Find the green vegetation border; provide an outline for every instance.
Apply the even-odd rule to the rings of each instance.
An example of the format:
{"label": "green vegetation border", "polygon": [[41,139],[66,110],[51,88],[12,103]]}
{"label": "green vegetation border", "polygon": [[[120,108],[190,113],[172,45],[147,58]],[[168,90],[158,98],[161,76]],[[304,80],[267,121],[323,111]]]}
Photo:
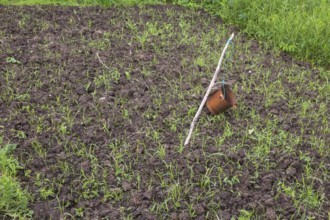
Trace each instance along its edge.
{"label": "green vegetation border", "polygon": [[11,5],[53,4],[74,6],[83,5],[103,5],[101,6],[120,5],[153,4],[172,3],[192,8],[203,8],[212,13],[220,17],[228,23],[238,25],[242,31],[279,51],[284,51],[301,60],[305,60],[317,65],[328,67],[330,66],[330,2],[326,0],[314,0],[310,1],[304,0],[276,0],[272,1],[260,0],[166,0],[0,0],[0,4]]}

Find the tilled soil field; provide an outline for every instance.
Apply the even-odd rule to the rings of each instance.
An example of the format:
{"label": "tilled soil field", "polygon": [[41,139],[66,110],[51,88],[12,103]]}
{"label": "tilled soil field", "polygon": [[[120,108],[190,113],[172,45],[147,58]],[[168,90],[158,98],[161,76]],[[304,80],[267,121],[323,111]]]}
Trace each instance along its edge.
{"label": "tilled soil field", "polygon": [[20,7],[0,6],[0,135],[4,143],[17,143],[15,154],[23,168],[17,178],[33,197],[30,203],[34,219],[231,219],[329,219],[330,209],[329,110],[329,71],[295,61],[285,54],[278,54],[259,45],[238,32],[228,52],[220,78],[231,82],[238,101],[238,108],[217,116],[209,115],[206,109],[201,116],[189,146],[182,146],[191,122],[215,69],[222,49],[233,28],[224,25],[221,20],[202,11],[195,11],[173,6],[117,7],[111,8],[87,7],[83,8],[48,6]]}

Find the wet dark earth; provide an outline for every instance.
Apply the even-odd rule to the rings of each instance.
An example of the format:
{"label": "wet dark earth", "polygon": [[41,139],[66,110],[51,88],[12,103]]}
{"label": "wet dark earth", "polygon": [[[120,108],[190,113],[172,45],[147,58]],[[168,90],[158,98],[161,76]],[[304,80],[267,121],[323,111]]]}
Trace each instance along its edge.
{"label": "wet dark earth", "polygon": [[[221,20],[202,11],[194,11],[174,6],[155,6],[120,8],[36,6],[14,7],[0,6],[0,126],[0,135],[6,143],[17,143],[16,155],[23,168],[18,175],[19,182],[34,196],[29,206],[34,212],[33,219],[233,219],[240,217],[247,219],[328,219],[330,211],[330,161],[328,145],[329,141],[329,90],[325,73],[304,63],[296,61],[284,53],[276,55],[232,28],[224,25]],[[238,108],[217,116],[212,116],[204,109],[189,147],[182,147],[191,122],[216,67],[218,56],[231,31],[236,31],[235,54],[225,64],[238,101]],[[304,100],[309,100],[307,109],[302,109]],[[279,91],[270,90],[275,83]],[[314,82],[308,89],[303,85]],[[293,79],[303,73],[305,77]],[[274,98],[271,104],[268,97]]]}

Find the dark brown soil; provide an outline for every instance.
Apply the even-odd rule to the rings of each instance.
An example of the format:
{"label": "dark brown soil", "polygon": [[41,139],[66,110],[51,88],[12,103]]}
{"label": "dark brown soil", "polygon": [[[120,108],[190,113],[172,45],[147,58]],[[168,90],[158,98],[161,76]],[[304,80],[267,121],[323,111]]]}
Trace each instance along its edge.
{"label": "dark brown soil", "polygon": [[[329,134],[323,132],[316,121],[301,121],[297,115],[297,109],[288,107],[286,100],[275,103],[267,109],[261,104],[265,96],[252,90],[249,94],[240,85],[237,90],[238,102],[254,110],[263,118],[277,118],[280,129],[298,136],[302,122],[305,126],[304,139],[292,154],[282,152],[275,146],[266,159],[272,167],[265,167],[262,161],[251,161],[246,154],[258,142],[248,138],[242,142],[252,119],[241,113],[226,112],[215,124],[203,113],[201,120],[210,120],[207,126],[199,126],[196,132],[200,136],[193,138],[191,146],[180,151],[179,146],[187,132],[193,115],[188,115],[189,109],[199,105],[202,95],[193,93],[193,88],[199,86],[207,87],[209,76],[200,78],[202,72],[213,73],[216,64],[200,66],[189,63],[184,67],[181,60],[186,57],[196,57],[199,53],[198,42],[194,45],[180,44],[173,37],[173,44],[162,45],[161,34],[143,46],[133,39],[134,35],[126,24],[130,19],[137,24],[137,31],[146,28],[138,24],[153,21],[172,23],[175,32],[179,32],[179,15],[192,22],[192,32],[199,36],[217,27],[204,27],[203,19],[222,27],[221,20],[201,11],[193,12],[176,6],[156,6],[106,9],[95,7],[86,8],[45,6],[31,7],[10,7],[0,6],[0,93],[5,94],[0,101],[0,125],[6,129],[0,130],[5,142],[18,143],[16,154],[24,168],[17,177],[35,198],[30,204],[35,219],[83,218],[88,219],[117,219],[128,217],[135,219],[224,219],[238,218],[242,209],[252,212],[252,217],[262,219],[302,219],[306,216],[313,216],[317,219],[327,219],[330,211],[330,185],[325,176],[319,176],[322,182],[305,180],[318,192],[323,193],[325,197],[322,207],[310,209],[294,204],[294,200],[280,190],[280,183],[291,184],[302,181],[305,165],[310,162],[315,171],[321,162],[329,169],[329,153],[321,156],[309,144],[311,135],[329,142]],[[274,78],[280,69],[275,64],[287,69],[296,64],[301,71],[309,69],[308,65],[298,63],[286,56],[278,57],[268,52],[258,65],[265,69],[271,69]],[[239,86],[242,82],[241,73],[253,74],[253,60],[243,56],[237,59],[231,79]],[[220,146],[212,139],[198,139],[203,135],[210,137],[219,137],[223,134],[226,122],[234,126],[234,135]],[[166,208],[154,205],[165,202],[176,183],[179,183],[181,194],[178,201],[169,200]],[[116,72],[122,73],[117,80],[112,79],[106,83],[97,84],[97,78],[105,72]],[[262,49],[253,40],[249,50],[251,54],[262,53]],[[165,158],[157,157],[157,150],[160,145],[165,147]],[[292,94],[301,97],[314,97],[307,92],[301,93],[292,89]],[[249,41],[242,34],[235,44],[243,45]],[[210,44],[210,48],[221,48],[226,39],[221,42]],[[171,119],[180,119],[175,130],[171,129]],[[159,44],[163,53],[156,53],[151,44]],[[45,196],[40,189],[52,189],[53,193]],[[296,86],[284,79],[284,85],[287,89]],[[308,154],[311,161],[303,160],[301,152]],[[210,183],[203,182],[206,172],[210,177]],[[310,80],[319,80],[317,70]],[[20,63],[8,62],[8,57],[12,57]],[[168,11],[173,11],[178,16],[168,16]],[[108,32],[110,36],[109,41],[103,40]],[[109,69],[102,65],[96,53]],[[111,38],[112,34],[123,35]],[[160,106],[154,104],[161,100]],[[188,210],[195,210],[193,215]]]}

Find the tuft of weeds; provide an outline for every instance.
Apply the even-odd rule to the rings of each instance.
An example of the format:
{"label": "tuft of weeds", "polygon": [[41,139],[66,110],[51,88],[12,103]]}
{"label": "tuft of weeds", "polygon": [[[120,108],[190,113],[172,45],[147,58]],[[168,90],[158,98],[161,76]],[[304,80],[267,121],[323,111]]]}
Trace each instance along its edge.
{"label": "tuft of weeds", "polygon": [[[21,219],[31,218],[33,213],[28,206],[29,202],[32,198],[30,194],[25,190],[21,188],[20,183],[16,179],[17,170],[21,168],[18,162],[14,157],[10,155],[15,148],[16,148],[16,144],[5,144],[0,150],[0,198],[1,196],[0,205],[0,214],[3,214],[5,216],[9,216],[14,218]],[[0,145],[4,145],[1,140]]]}

